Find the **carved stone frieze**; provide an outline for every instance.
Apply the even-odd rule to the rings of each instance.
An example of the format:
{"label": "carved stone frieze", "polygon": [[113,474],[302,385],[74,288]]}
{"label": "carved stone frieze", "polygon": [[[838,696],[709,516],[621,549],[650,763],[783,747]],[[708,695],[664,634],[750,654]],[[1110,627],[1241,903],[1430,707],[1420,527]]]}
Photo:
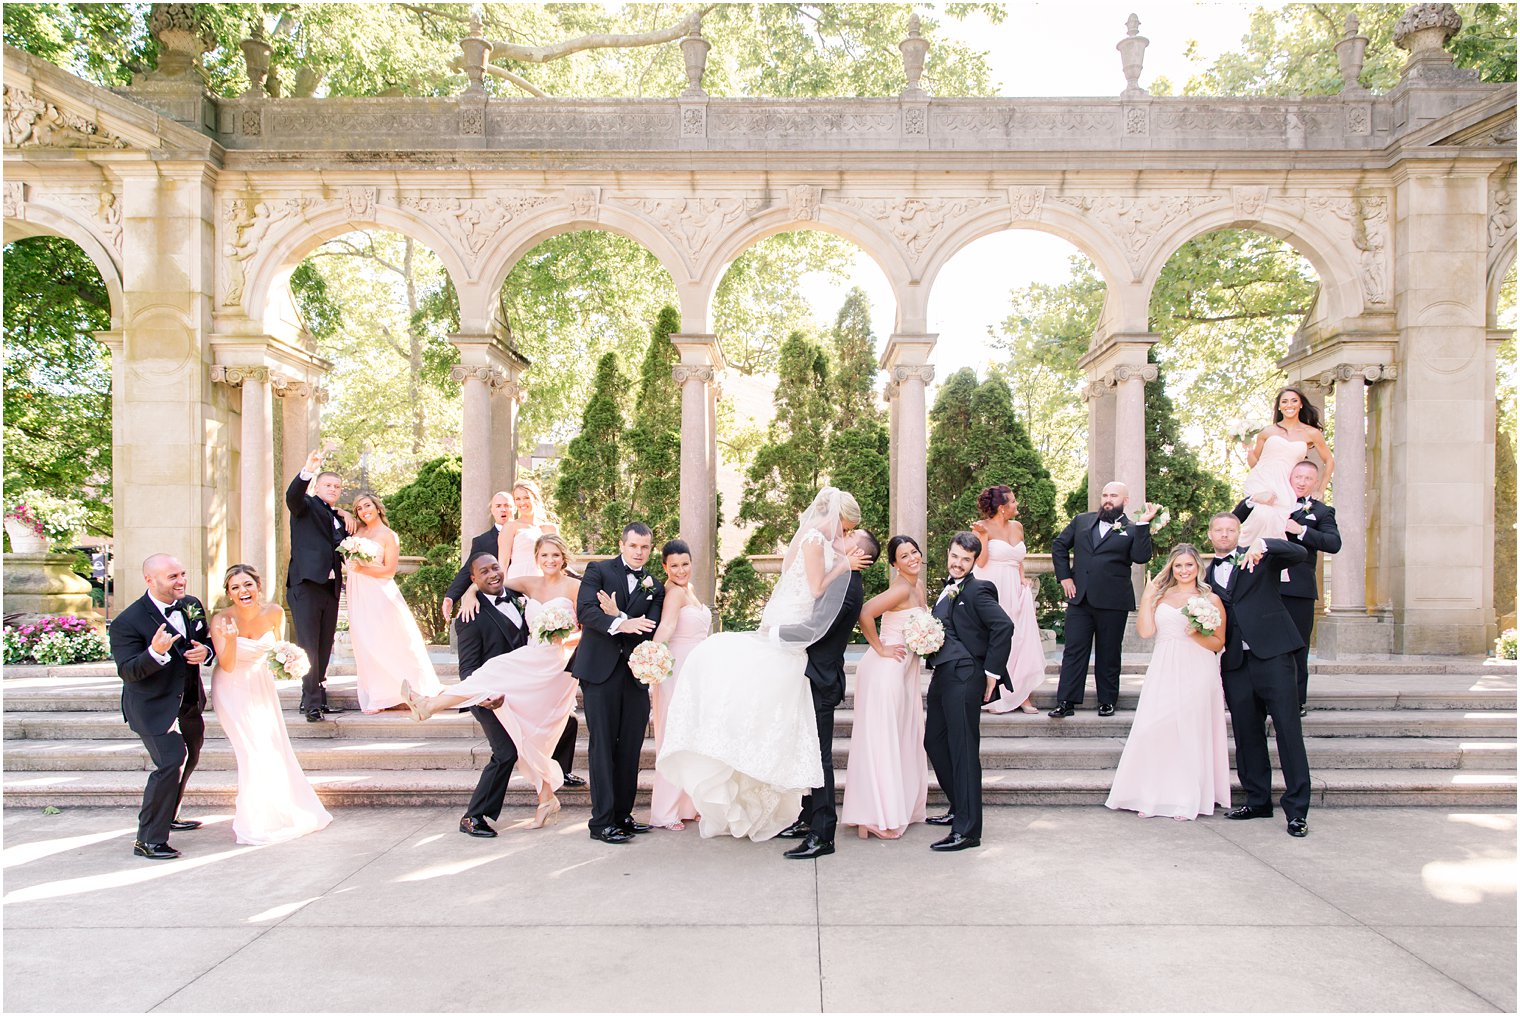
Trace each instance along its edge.
{"label": "carved stone frieze", "polygon": [[601,189],[597,187],[568,187],[564,192],[564,198],[576,218],[593,221],[597,219],[601,203]]}
{"label": "carved stone frieze", "polygon": [[471,261],[476,260],[503,228],[521,214],[552,202],[550,197],[522,194],[472,198],[402,197],[400,204],[438,223],[459,245]]}
{"label": "carved stone frieze", "polygon": [[1117,114],[1111,109],[1066,107],[1050,110],[990,107],[981,110],[958,108],[950,110],[931,110],[931,120],[936,134],[952,137],[963,136],[1035,136],[1062,137],[1111,134],[1117,125]]}
{"label": "carved stone frieze", "polygon": [[211,381],[233,387],[240,387],[247,381],[266,383],[271,382],[271,372],[267,366],[238,365],[212,365],[210,369]]}
{"label": "carved stone frieze", "polygon": [[311,199],[303,198],[233,199],[224,202],[222,221],[222,306],[235,306],[241,303],[244,294],[245,276],[245,263],[257,253],[265,238],[274,227],[302,214],[312,203]]}
{"label": "carved stone frieze", "polygon": [[1236,217],[1245,220],[1258,220],[1267,205],[1268,188],[1264,186],[1237,186],[1231,188],[1231,197]]}
{"label": "carved stone frieze", "polygon": [[1489,195],[1489,214],[1487,226],[1488,247],[1492,250],[1503,247],[1514,234],[1516,226],[1515,197],[1515,177],[1512,171],[1503,178],[1491,181]]}
{"label": "carved stone frieze", "polygon": [[1347,133],[1355,135],[1367,135],[1371,134],[1372,116],[1371,104],[1357,103],[1346,106],[1346,127]]}
{"label": "carved stone frieze", "polygon": [[821,188],[813,185],[798,184],[788,188],[787,193],[791,217],[798,221],[814,221],[818,219],[821,201]]}
{"label": "carved stone frieze", "polygon": [[377,188],[372,187],[351,186],[342,188],[341,199],[350,220],[372,220],[379,197]]}
{"label": "carved stone frieze", "polygon": [[1026,187],[1009,187],[1009,197],[1011,217],[1013,221],[1039,219],[1042,210],[1045,196],[1045,188],[1041,186],[1030,186]]}
{"label": "carved stone frieze", "polygon": [[860,210],[880,221],[900,244],[911,262],[917,262],[947,223],[1003,201],[1002,197],[970,198],[840,198],[840,203]]}
{"label": "carved stone frieze", "polygon": [[1186,133],[1206,132],[1211,134],[1231,133],[1279,132],[1284,130],[1286,110],[1281,107],[1265,106],[1223,105],[1215,100],[1178,105],[1164,104],[1157,108],[1155,117],[1158,127],[1167,132]]}
{"label": "carved stone frieze", "polygon": [[1390,201],[1388,195],[1375,194],[1347,197],[1311,196],[1304,203],[1307,213],[1322,224],[1337,223],[1341,234],[1357,252],[1361,286],[1364,298],[1369,305],[1386,305],[1390,302],[1391,256]]}
{"label": "carved stone frieze", "polygon": [[52,204],[67,209],[76,217],[90,224],[110,248],[120,255],[123,249],[122,210],[116,194],[108,189],[90,192],[74,193],[41,194],[33,193],[32,198],[40,203]]}
{"label": "carved stone frieze", "polygon": [[709,116],[709,135],[737,135],[753,137],[788,137],[842,135],[895,135],[898,130],[898,117],[896,113],[855,112],[844,109],[812,109],[805,107],[786,107],[777,109],[748,109],[718,112]]}
{"label": "carved stone frieze", "polygon": [[651,219],[665,232],[677,241],[690,256],[696,257],[709,247],[728,226],[752,214],[763,205],[759,200],[733,197],[715,198],[645,198],[619,197],[614,200],[640,212]]}
{"label": "carved stone frieze", "polygon": [[902,134],[907,135],[923,135],[927,133],[927,109],[920,106],[905,108],[902,114]]}
{"label": "carved stone frieze", "polygon": [[56,105],[20,88],[4,85],[3,90],[3,143],[5,147],[25,148],[30,147],[88,149],[126,148],[129,144],[125,140],[101,128],[93,119],[61,109]]}
{"label": "carved stone frieze", "polygon": [[700,137],[706,134],[706,111],[704,106],[696,105],[683,108],[681,116],[681,132],[683,137]]}
{"label": "carved stone frieze", "polygon": [[716,374],[712,366],[676,364],[672,369],[673,380],[679,385],[683,385],[689,380],[694,380],[706,384],[710,384],[715,380]]}
{"label": "carved stone frieze", "polygon": [[1137,274],[1142,269],[1151,246],[1162,229],[1183,216],[1223,200],[1220,195],[1155,195],[1139,197],[1097,196],[1061,196],[1054,198],[1101,223],[1118,239],[1131,266]]}
{"label": "carved stone frieze", "polygon": [[240,133],[246,136],[253,137],[262,136],[263,128],[262,110],[256,108],[243,110],[239,123]]}
{"label": "carved stone frieze", "polygon": [[271,105],[264,118],[263,127],[267,134],[280,137],[309,137],[326,138],[356,135],[404,136],[409,135],[436,137],[449,130],[451,123],[436,112],[402,112],[359,110],[349,104],[325,100],[302,100],[302,108],[284,108],[284,103]]}
{"label": "carved stone frieze", "polygon": [[25,199],[25,184],[17,181],[6,181],[3,186],[3,215],[7,218],[18,218],[21,213],[21,207]]}
{"label": "carved stone frieze", "polygon": [[499,137],[655,137],[674,138],[677,127],[677,115],[673,112],[643,112],[614,110],[588,111],[527,112],[516,109],[497,109],[493,107],[488,112],[491,135]]}
{"label": "carved stone frieze", "polygon": [[1125,131],[1126,135],[1134,136],[1145,135],[1149,133],[1149,117],[1148,112],[1144,107],[1134,106],[1125,111]]}

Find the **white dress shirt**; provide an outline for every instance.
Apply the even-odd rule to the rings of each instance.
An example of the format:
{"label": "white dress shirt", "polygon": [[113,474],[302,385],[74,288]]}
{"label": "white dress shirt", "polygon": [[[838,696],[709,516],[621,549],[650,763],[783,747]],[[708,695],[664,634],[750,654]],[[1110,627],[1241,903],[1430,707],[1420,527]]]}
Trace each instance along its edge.
{"label": "white dress shirt", "polygon": [[[609,624],[609,634],[616,634],[622,623],[628,619],[626,613],[621,613]],[[630,570],[626,575],[627,583],[627,591],[630,596],[634,591],[639,580]],[[615,560],[626,569],[634,568],[620,555]]]}
{"label": "white dress shirt", "polygon": [[[186,624],[182,611],[170,612],[173,604],[160,602],[149,592],[149,599],[164,617],[169,625],[183,637],[188,635]],[[166,653],[159,653],[153,650],[150,642],[148,653],[161,665],[167,665],[170,661],[170,655]]]}

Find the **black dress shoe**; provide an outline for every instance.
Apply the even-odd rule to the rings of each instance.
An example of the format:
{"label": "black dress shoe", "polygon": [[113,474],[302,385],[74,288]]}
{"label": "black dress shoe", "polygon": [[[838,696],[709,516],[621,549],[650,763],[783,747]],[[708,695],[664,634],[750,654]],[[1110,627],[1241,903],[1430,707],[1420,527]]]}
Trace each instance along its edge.
{"label": "black dress shoe", "polygon": [[811,859],[836,853],[833,842],[823,840],[815,834],[810,833],[803,841],[783,853],[784,857],[792,859]]}
{"label": "black dress shoe", "polygon": [[624,832],[631,835],[649,833],[652,827],[650,825],[637,822],[630,817],[624,819],[619,823],[619,827]]}
{"label": "black dress shoe", "polygon": [[1306,717],[1308,711],[1307,706],[1300,706],[1300,718]]}
{"label": "black dress shoe", "polygon": [[1049,711],[1047,715],[1052,718],[1060,718],[1071,717],[1074,713],[1074,707],[1072,703],[1063,700],[1058,702],[1057,706],[1053,709]]}
{"label": "black dress shoe", "polygon": [[926,824],[937,826],[949,826],[953,824],[954,817],[953,813],[945,813],[947,814],[928,817],[924,820]]}
{"label": "black dress shoe", "polygon": [[306,711],[305,716],[307,722],[313,723],[322,722],[323,718],[322,712],[319,708]]}
{"label": "black dress shoe", "polygon": [[941,840],[931,844],[931,849],[942,852],[963,850],[980,846],[980,838],[964,836],[958,833],[952,833]]}
{"label": "black dress shoe", "polygon": [[634,839],[633,835],[616,826],[608,826],[601,829],[590,829],[590,838],[606,843],[619,844],[629,843]]}
{"label": "black dress shoe", "polygon": [[459,823],[459,831],[471,836],[486,838],[497,837],[497,832],[481,817],[464,816]]}
{"label": "black dress shoe", "polygon": [[186,820],[177,818],[170,822],[170,831],[188,831],[201,828],[203,822],[196,820]]}
{"label": "black dress shoe", "polygon": [[566,787],[579,788],[587,786],[587,781],[583,777],[570,773],[565,773],[563,779],[563,785]]}
{"label": "black dress shoe", "polygon": [[173,859],[180,856],[180,852],[165,843],[157,843],[147,844],[139,840],[134,842],[133,851],[134,855],[150,859]]}
{"label": "black dress shoe", "polygon": [[345,707],[337,707],[324,704],[320,711],[324,714],[338,714],[346,711]]}
{"label": "black dress shoe", "polygon": [[1290,836],[1301,838],[1307,836],[1307,824],[1305,819],[1299,818],[1289,820],[1287,824],[1287,831]]}
{"label": "black dress shoe", "polygon": [[1115,704],[1103,703],[1098,706],[1097,712],[1100,717],[1110,717],[1114,715],[1115,711]]}
{"label": "black dress shoe", "polygon": [[1241,820],[1272,817],[1273,811],[1270,805],[1257,807],[1246,805],[1232,809],[1225,814],[1228,819]]}
{"label": "black dress shoe", "polygon": [[799,819],[791,825],[777,834],[777,838],[790,839],[803,839],[810,835],[811,831],[810,825],[803,820]]}

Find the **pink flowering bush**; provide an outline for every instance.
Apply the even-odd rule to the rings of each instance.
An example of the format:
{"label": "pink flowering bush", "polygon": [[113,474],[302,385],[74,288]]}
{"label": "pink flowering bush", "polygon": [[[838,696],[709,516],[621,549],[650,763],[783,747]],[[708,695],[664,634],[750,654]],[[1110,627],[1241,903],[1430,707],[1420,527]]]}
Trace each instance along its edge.
{"label": "pink flowering bush", "polygon": [[50,616],[20,625],[6,625],[3,630],[4,664],[33,663],[52,666],[109,660],[109,645],[104,635],[84,619],[72,616]]}

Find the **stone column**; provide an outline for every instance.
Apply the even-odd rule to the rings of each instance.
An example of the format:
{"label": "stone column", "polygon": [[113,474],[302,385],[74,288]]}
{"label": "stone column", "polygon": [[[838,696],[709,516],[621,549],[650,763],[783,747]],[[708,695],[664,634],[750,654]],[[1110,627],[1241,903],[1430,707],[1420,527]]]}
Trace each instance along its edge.
{"label": "stone column", "polygon": [[913,536],[927,550],[927,431],[926,386],[934,379],[934,368],[928,361],[937,340],[937,334],[895,334],[890,337],[880,363],[894,390],[891,395],[890,460],[893,464],[890,511],[894,532]]}
{"label": "stone column", "polygon": [[1078,363],[1086,370],[1089,381],[1083,396],[1089,407],[1088,462],[1089,510],[1095,510],[1103,485],[1116,480],[1128,486],[1131,506],[1137,507],[1145,498],[1145,409],[1144,384],[1158,378],[1158,368],[1148,362],[1149,348],[1158,338],[1157,334],[1136,332],[1095,335],[1092,348]]}
{"label": "stone column", "polygon": [[[895,492],[898,488],[899,432],[900,412],[896,401],[897,383],[889,381],[883,391],[883,398],[888,404],[889,434],[889,492]],[[897,497],[893,496],[889,503],[889,527],[892,536],[902,531],[899,526]]]}
{"label": "stone column", "polygon": [[239,562],[253,565],[266,580],[274,575],[274,471],[271,417],[270,371],[268,367],[214,365],[211,369],[212,381],[240,390],[239,475],[239,542],[237,548],[229,548],[229,555]]}
{"label": "stone column", "polygon": [[[96,331],[96,338],[110,351],[112,378],[112,441],[113,485],[119,473],[119,464],[125,461],[127,436],[127,416],[125,368],[126,362],[122,331]],[[137,569],[123,557],[121,543],[118,538],[111,547],[109,585],[111,596],[106,602],[106,615],[113,618],[118,610],[135,599]],[[112,532],[119,535],[125,531],[124,501],[120,493],[115,493],[112,502]]]}
{"label": "stone column", "polygon": [[1096,510],[1102,487],[1114,477],[1114,430],[1115,400],[1110,397],[1112,391],[1104,380],[1091,380],[1084,386],[1081,397],[1087,406],[1089,415],[1087,442],[1088,501],[1087,510]]}
{"label": "stone column", "polygon": [[1146,434],[1144,385],[1158,378],[1158,368],[1153,364],[1133,365],[1122,364],[1115,367],[1111,376],[1116,392],[1114,412],[1114,479],[1125,484],[1129,492],[1129,503],[1136,512],[1145,501],[1146,468],[1145,441]]}
{"label": "stone column", "polygon": [[493,494],[492,455],[493,432],[492,392],[500,377],[500,372],[490,366],[461,364],[451,368],[451,378],[462,385],[462,425],[461,541],[467,546],[470,539],[490,523],[489,502]]}
{"label": "stone column", "polygon": [[[670,336],[679,353],[680,363],[673,367],[673,378],[681,388],[680,517],[681,536],[692,547],[694,562],[692,581],[699,597],[710,603],[716,591],[718,556],[716,542],[717,482],[716,417],[716,393],[718,372],[726,366],[716,335],[704,333],[675,333]],[[668,538],[665,534],[656,534],[657,541]]]}
{"label": "stone column", "polygon": [[491,394],[492,419],[490,457],[490,481],[491,495],[500,490],[510,491],[515,482],[518,456],[516,422],[518,408],[525,398],[524,390],[510,371],[497,380]]}
{"label": "stone column", "polygon": [[280,425],[280,452],[274,477],[275,532],[274,537],[275,556],[273,578],[266,582],[266,589],[283,590],[289,561],[289,522],[284,504],[283,491],[294,477],[317,442],[316,387],[308,382],[294,380],[281,375],[273,375],[271,385],[273,393],[278,400],[277,412]]}

